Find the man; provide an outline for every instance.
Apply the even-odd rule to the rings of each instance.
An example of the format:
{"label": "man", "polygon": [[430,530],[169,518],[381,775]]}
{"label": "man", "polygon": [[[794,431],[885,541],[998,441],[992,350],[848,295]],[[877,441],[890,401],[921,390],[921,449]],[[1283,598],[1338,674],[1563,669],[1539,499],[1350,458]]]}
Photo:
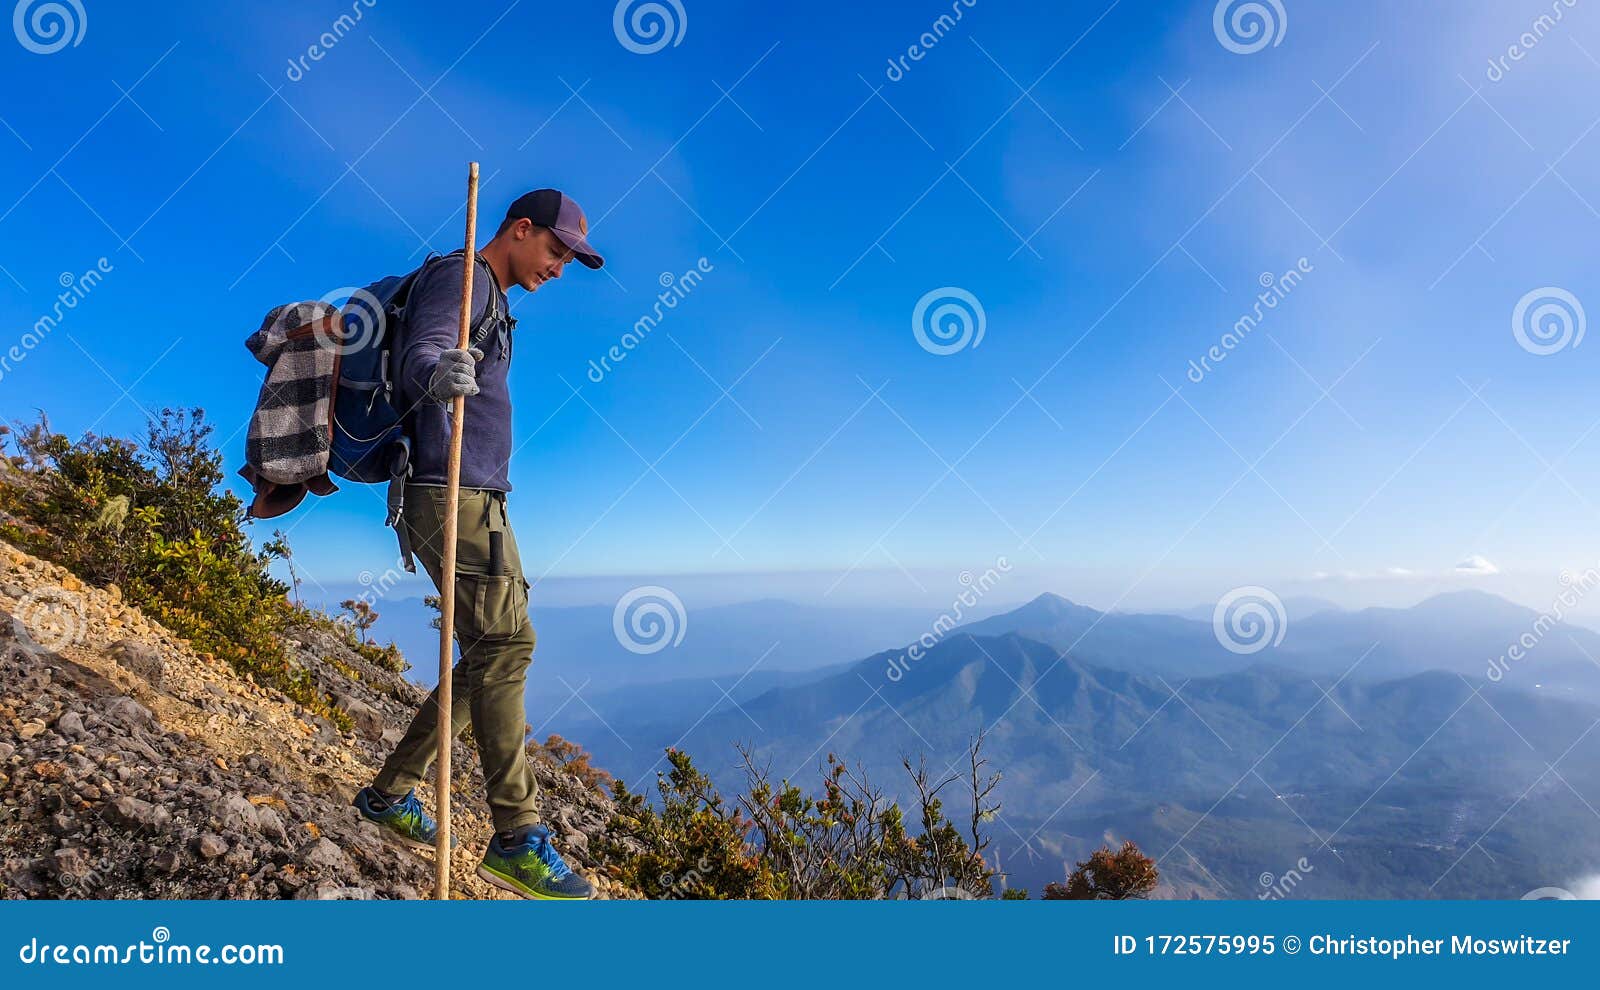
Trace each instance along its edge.
{"label": "man", "polygon": [[[528,616],[528,588],[506,510],[512,417],[507,379],[515,321],[509,317],[505,289],[516,284],[531,293],[560,276],[573,258],[594,270],[604,263],[588,242],[586,217],[575,202],[557,190],[541,189],[522,196],[510,207],[494,238],[479,252],[472,299],[474,326],[487,309],[488,316],[468,349],[457,349],[463,272],[459,254],[426,267],[411,290],[399,348],[399,389],[414,470],[404,492],[403,525],[411,548],[437,586],[441,584],[449,424],[448,404],[455,395],[468,396],[462,436],[454,628],[461,655],[453,674],[452,728],[472,725],[496,833],[476,873],[489,883],[527,898],[586,899],[593,893],[587,881],[566,866],[539,817],[537,785],[525,751],[524,683],[537,638]],[[364,816],[394,832],[409,845],[432,849],[438,831],[413,790],[428,773],[438,745],[437,690],[422,706],[372,784],[358,792],[354,804]]]}

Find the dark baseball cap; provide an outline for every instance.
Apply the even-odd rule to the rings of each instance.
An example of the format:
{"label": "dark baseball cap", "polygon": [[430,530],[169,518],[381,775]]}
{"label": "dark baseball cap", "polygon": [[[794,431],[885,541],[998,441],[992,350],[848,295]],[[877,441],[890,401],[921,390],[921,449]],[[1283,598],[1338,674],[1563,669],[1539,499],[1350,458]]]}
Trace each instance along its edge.
{"label": "dark baseball cap", "polygon": [[605,261],[587,240],[588,224],[584,213],[575,201],[560,191],[546,188],[527,193],[516,200],[507,211],[506,220],[528,219],[535,225],[548,228],[565,244],[584,265],[592,269],[600,269]]}

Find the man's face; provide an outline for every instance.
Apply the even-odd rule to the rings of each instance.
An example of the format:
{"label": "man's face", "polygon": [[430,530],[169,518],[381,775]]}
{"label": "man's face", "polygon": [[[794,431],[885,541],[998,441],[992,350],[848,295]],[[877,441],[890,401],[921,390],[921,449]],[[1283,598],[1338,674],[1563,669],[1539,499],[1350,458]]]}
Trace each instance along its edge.
{"label": "man's face", "polygon": [[549,229],[536,226],[523,218],[513,227],[509,255],[511,280],[527,291],[534,292],[545,282],[560,278],[566,264],[574,259],[574,254]]}

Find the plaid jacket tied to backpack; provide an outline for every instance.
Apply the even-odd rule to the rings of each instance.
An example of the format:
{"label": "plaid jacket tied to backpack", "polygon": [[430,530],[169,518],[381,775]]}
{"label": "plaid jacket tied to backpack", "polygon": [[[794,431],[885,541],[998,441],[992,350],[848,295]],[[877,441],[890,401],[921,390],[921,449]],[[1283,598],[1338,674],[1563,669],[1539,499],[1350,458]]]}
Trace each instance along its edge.
{"label": "plaid jacket tied to backpack", "polygon": [[308,491],[324,496],[338,490],[328,476],[333,394],[338,371],[339,309],[325,302],[298,302],[273,308],[266,316],[259,330],[246,339],[246,347],[268,370],[249,423],[246,445],[246,465],[239,473],[256,488],[250,515],[261,517],[279,516],[298,505]]}

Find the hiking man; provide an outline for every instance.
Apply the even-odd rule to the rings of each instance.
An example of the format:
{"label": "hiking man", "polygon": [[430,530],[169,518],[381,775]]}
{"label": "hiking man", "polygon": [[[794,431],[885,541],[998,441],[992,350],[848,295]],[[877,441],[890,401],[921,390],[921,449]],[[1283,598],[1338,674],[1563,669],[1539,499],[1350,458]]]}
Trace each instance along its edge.
{"label": "hiking man", "polygon": [[[489,883],[527,898],[584,900],[593,894],[588,882],[565,865],[539,815],[537,784],[525,751],[524,686],[536,639],[528,614],[528,587],[506,510],[512,419],[507,376],[516,321],[509,317],[505,289],[515,285],[531,293],[560,276],[573,258],[594,270],[604,263],[588,242],[586,216],[573,200],[555,189],[540,189],[520,197],[511,206],[493,239],[478,252],[472,304],[474,324],[487,309],[489,317],[471,349],[457,349],[464,271],[462,262],[429,265],[412,288],[397,352],[399,392],[412,452],[412,474],[405,488],[401,522],[405,541],[438,587],[441,581],[450,401],[457,395],[469,396],[462,431],[454,628],[461,655],[453,670],[451,723],[456,731],[471,723],[496,832],[476,873]],[[383,826],[413,847],[433,848],[438,830],[413,790],[427,774],[439,746],[436,688],[372,782],[353,801],[363,816]]]}

